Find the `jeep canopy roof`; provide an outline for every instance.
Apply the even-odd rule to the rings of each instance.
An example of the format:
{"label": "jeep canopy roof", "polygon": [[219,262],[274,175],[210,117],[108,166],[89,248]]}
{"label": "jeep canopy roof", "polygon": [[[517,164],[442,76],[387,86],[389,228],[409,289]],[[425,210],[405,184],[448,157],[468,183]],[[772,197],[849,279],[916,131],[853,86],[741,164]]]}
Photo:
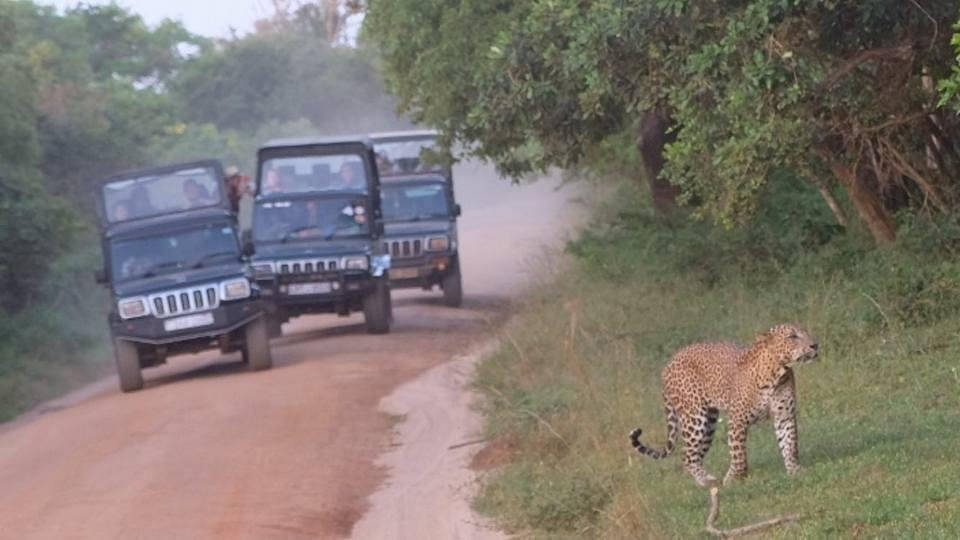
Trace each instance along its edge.
{"label": "jeep canopy roof", "polygon": [[103,227],[111,227],[123,223],[192,211],[204,208],[228,208],[229,203],[224,193],[222,164],[215,160],[204,160],[123,172],[115,174],[102,181],[98,195],[98,209]]}
{"label": "jeep canopy roof", "polygon": [[334,138],[305,138],[273,140],[265,144],[258,152],[258,165],[256,185],[257,197],[276,197],[301,194],[330,192],[375,193],[379,186],[379,179],[373,159],[373,149],[371,141],[365,137],[338,137]]}
{"label": "jeep canopy roof", "polygon": [[427,172],[448,173],[442,162],[442,156],[436,142],[438,134],[435,130],[413,130],[400,132],[388,132],[371,134],[378,162],[378,167],[382,176],[407,175]]}

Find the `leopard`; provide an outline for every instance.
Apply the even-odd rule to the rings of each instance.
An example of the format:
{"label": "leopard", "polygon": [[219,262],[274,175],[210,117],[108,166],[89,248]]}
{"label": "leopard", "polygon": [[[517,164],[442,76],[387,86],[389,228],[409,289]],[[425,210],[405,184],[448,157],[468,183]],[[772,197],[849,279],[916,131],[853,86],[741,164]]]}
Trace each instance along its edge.
{"label": "leopard", "polygon": [[673,453],[677,443],[678,433],[682,431],[684,448],[683,462],[686,470],[701,487],[717,486],[717,479],[705,470],[703,461],[711,446],[720,413],[727,415],[730,464],[723,481],[724,485],[746,477],[748,472],[746,443],[749,428],[758,421],[772,418],[780,452],[788,475],[796,475],[801,469],[798,458],[795,379],[792,368],[819,359],[819,345],[807,332],[794,324],[780,324],[758,335],[750,346],[735,342],[705,342],[692,344],[678,350],[661,372],[663,399],[667,423],[667,444],[661,448],[651,448],[641,442],[642,429],[638,427],[629,434],[629,439],[635,451],[655,459],[662,459]]}

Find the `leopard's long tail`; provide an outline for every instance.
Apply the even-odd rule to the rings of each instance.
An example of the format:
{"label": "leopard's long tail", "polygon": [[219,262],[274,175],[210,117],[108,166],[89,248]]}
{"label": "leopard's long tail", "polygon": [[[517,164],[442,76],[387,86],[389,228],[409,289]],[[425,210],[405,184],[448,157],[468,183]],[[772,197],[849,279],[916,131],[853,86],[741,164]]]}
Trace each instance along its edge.
{"label": "leopard's long tail", "polygon": [[667,457],[675,450],[678,430],[678,416],[674,407],[666,405],[667,429],[667,442],[665,447],[657,449],[645,446],[640,440],[640,436],[642,432],[641,428],[636,428],[629,434],[629,438],[633,447],[640,453],[648,456],[654,459],[661,459]]}

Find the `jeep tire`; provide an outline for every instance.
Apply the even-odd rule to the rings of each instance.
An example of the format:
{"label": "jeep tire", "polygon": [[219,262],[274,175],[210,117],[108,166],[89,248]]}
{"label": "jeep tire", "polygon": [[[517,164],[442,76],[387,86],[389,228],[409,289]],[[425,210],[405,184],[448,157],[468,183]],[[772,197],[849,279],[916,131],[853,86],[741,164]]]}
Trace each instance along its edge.
{"label": "jeep tire", "polygon": [[268,324],[266,316],[262,316],[249,323],[248,323],[244,331],[244,342],[242,350],[243,359],[247,364],[250,370],[257,371],[268,369],[272,367],[272,358],[269,340],[268,329]]}
{"label": "jeep tire", "polygon": [[384,276],[375,279],[373,288],[363,298],[363,311],[368,333],[373,334],[385,334],[389,332],[392,320],[392,303],[388,277]]}
{"label": "jeep tire", "polygon": [[120,389],[124,392],[131,392],[139,390],[143,388],[144,384],[137,345],[132,342],[114,338],[113,344]]}
{"label": "jeep tire", "polygon": [[441,283],[444,305],[451,307],[460,307],[463,301],[462,282],[459,265],[458,263],[453,266],[450,272],[443,276]]}

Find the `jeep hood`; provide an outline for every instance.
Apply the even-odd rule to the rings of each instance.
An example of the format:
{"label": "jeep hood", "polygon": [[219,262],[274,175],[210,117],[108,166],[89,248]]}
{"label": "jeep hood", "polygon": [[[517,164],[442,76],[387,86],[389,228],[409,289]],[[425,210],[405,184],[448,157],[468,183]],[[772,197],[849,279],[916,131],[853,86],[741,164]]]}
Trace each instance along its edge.
{"label": "jeep hood", "polygon": [[365,238],[347,239],[325,241],[321,240],[315,241],[299,241],[284,243],[264,243],[256,245],[256,253],[252,259],[257,261],[285,259],[330,257],[366,253],[370,251],[370,240]]}
{"label": "jeep hood", "polygon": [[416,236],[424,236],[432,234],[449,234],[453,228],[453,223],[447,219],[441,219],[437,220],[431,220],[404,222],[397,222],[385,223],[385,237],[390,238]]}
{"label": "jeep hood", "polygon": [[196,269],[191,269],[161,274],[153,277],[133,280],[114,284],[115,295],[119,298],[149,294],[162,291],[189,287],[199,285],[203,285],[244,276],[245,266],[240,263],[230,263]]}

